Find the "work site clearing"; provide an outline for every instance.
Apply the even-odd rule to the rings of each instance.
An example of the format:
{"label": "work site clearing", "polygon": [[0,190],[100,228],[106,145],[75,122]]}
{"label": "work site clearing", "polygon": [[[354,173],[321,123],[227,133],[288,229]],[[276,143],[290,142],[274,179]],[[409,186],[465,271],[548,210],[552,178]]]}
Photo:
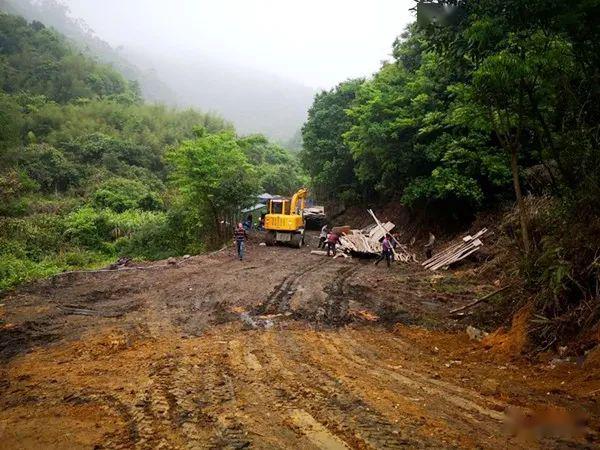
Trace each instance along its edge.
{"label": "work site clearing", "polygon": [[141,269],[68,274],[22,287],[0,299],[0,447],[4,449],[31,448],[292,448],[304,449],[379,448],[594,448],[598,443],[600,385],[598,355],[581,360],[540,355],[533,360],[518,353],[520,334],[513,329],[486,335],[469,324],[469,314],[454,316],[449,312],[499,288],[476,281],[468,262],[440,271],[431,271],[414,262],[373,265],[373,259],[331,258],[310,253],[318,244],[318,235],[308,233],[304,249],[259,246],[260,236],[251,234],[245,261],[238,261],[230,247],[215,253],[143,265]]}

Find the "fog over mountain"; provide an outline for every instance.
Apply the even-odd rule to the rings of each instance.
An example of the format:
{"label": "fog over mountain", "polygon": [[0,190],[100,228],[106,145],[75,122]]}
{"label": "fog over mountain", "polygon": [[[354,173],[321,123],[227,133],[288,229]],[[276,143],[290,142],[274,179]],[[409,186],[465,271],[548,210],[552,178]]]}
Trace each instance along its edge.
{"label": "fog over mountain", "polygon": [[143,49],[137,51],[124,49],[122,53],[127,59],[134,62],[141,67],[154,67],[160,80],[168,80],[168,86],[174,93],[174,100],[177,105],[198,107],[203,109],[217,112],[235,124],[237,130],[243,134],[259,132],[281,141],[288,141],[303,122],[316,90],[286,78],[270,73],[205,56],[201,54],[190,54],[185,56],[174,54],[153,55],[145,53]]}
{"label": "fog over mountain", "polygon": [[219,2],[200,0],[102,0],[0,0],[0,4],[9,4],[26,18],[39,20],[82,43],[100,58],[113,64],[128,77],[139,81],[146,99],[182,106],[193,106],[206,111],[216,111],[234,123],[240,133],[262,132],[282,142],[291,139],[301,126],[317,90],[330,88],[343,79],[371,75],[388,56],[392,42],[413,16],[408,10],[415,2],[411,0],[333,0],[323,1],[224,0]]}

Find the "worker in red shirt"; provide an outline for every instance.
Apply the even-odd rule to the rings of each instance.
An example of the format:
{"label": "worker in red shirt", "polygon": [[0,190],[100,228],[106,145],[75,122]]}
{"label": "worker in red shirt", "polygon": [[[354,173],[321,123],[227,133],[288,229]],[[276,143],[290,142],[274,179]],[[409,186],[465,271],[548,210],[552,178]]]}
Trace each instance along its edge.
{"label": "worker in red shirt", "polygon": [[339,237],[336,233],[330,232],[327,236],[326,242],[327,244],[327,256],[330,256],[331,251],[334,257],[336,253],[336,245],[339,241]]}

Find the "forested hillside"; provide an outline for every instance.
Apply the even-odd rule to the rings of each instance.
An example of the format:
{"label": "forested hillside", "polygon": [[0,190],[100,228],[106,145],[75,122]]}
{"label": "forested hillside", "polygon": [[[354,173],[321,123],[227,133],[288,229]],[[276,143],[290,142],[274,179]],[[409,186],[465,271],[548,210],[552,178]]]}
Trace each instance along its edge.
{"label": "forested hillside", "polygon": [[72,18],[66,5],[60,1],[52,0],[37,1],[31,0],[0,0],[0,11],[20,16],[29,21],[38,21],[66,36],[74,46],[101,62],[112,65],[117,71],[128,79],[135,80],[139,85],[141,93],[146,100],[160,102],[169,105],[175,105],[174,94],[152,69],[144,69],[128,60],[116,50],[96,35],[83,21]]}
{"label": "forested hillside", "polygon": [[[31,278],[64,270],[102,264],[121,256],[156,258],[199,251],[207,246],[219,244],[223,231],[217,224],[254,200],[253,196],[261,190],[288,193],[303,183],[296,160],[290,153],[259,135],[238,138],[230,123],[216,115],[145,104],[141,98],[138,83],[126,79],[112,67],[96,62],[58,33],[39,22],[29,22],[19,17],[0,12],[0,290]],[[240,182],[238,191],[231,190],[234,181]],[[277,175],[284,170],[288,175],[283,179]]]}
{"label": "forested hillside", "polygon": [[[410,26],[393,45],[393,61],[384,64],[372,79],[343,81],[335,89],[317,94],[303,129],[303,161],[318,191],[344,203],[375,201],[401,201],[416,214],[440,224],[467,223],[480,211],[490,211],[516,202],[518,219],[508,234],[519,249],[517,268],[509,260],[504,269],[519,271],[535,304],[537,339],[548,345],[560,334],[577,332],[581,325],[596,323],[600,319],[598,254],[600,247],[600,127],[599,2],[579,0],[569,1],[484,0],[439,2],[457,7],[449,18],[433,5],[418,5],[419,21]],[[430,11],[438,15],[438,21],[426,20]],[[544,204],[543,209],[527,205]]]}
{"label": "forested hillside", "polygon": [[256,132],[264,133],[271,138],[284,142],[290,139],[303,122],[314,91],[298,83],[247,67],[240,66],[201,54],[153,54],[130,48],[113,48],[93,31],[83,20],[73,18],[69,10],[68,3],[60,0],[0,0],[0,9],[23,17],[30,21],[39,21],[65,35],[80,49],[99,61],[110,64],[120,73],[138,83],[142,97],[146,100],[181,107],[198,107],[207,111],[216,111],[233,123],[238,131],[245,134]]}

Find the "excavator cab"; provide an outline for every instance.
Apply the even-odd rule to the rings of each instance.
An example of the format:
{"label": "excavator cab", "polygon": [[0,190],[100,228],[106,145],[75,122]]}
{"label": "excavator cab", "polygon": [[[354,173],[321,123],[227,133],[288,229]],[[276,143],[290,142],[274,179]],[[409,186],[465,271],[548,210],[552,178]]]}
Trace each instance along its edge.
{"label": "excavator cab", "polygon": [[295,193],[291,199],[273,199],[268,202],[268,212],[265,217],[265,222],[264,227],[266,231],[265,238],[266,245],[273,245],[278,242],[289,244],[300,249],[304,242],[304,233],[305,223],[303,215],[303,211],[305,206],[305,200],[308,194],[308,189],[302,188]]}

